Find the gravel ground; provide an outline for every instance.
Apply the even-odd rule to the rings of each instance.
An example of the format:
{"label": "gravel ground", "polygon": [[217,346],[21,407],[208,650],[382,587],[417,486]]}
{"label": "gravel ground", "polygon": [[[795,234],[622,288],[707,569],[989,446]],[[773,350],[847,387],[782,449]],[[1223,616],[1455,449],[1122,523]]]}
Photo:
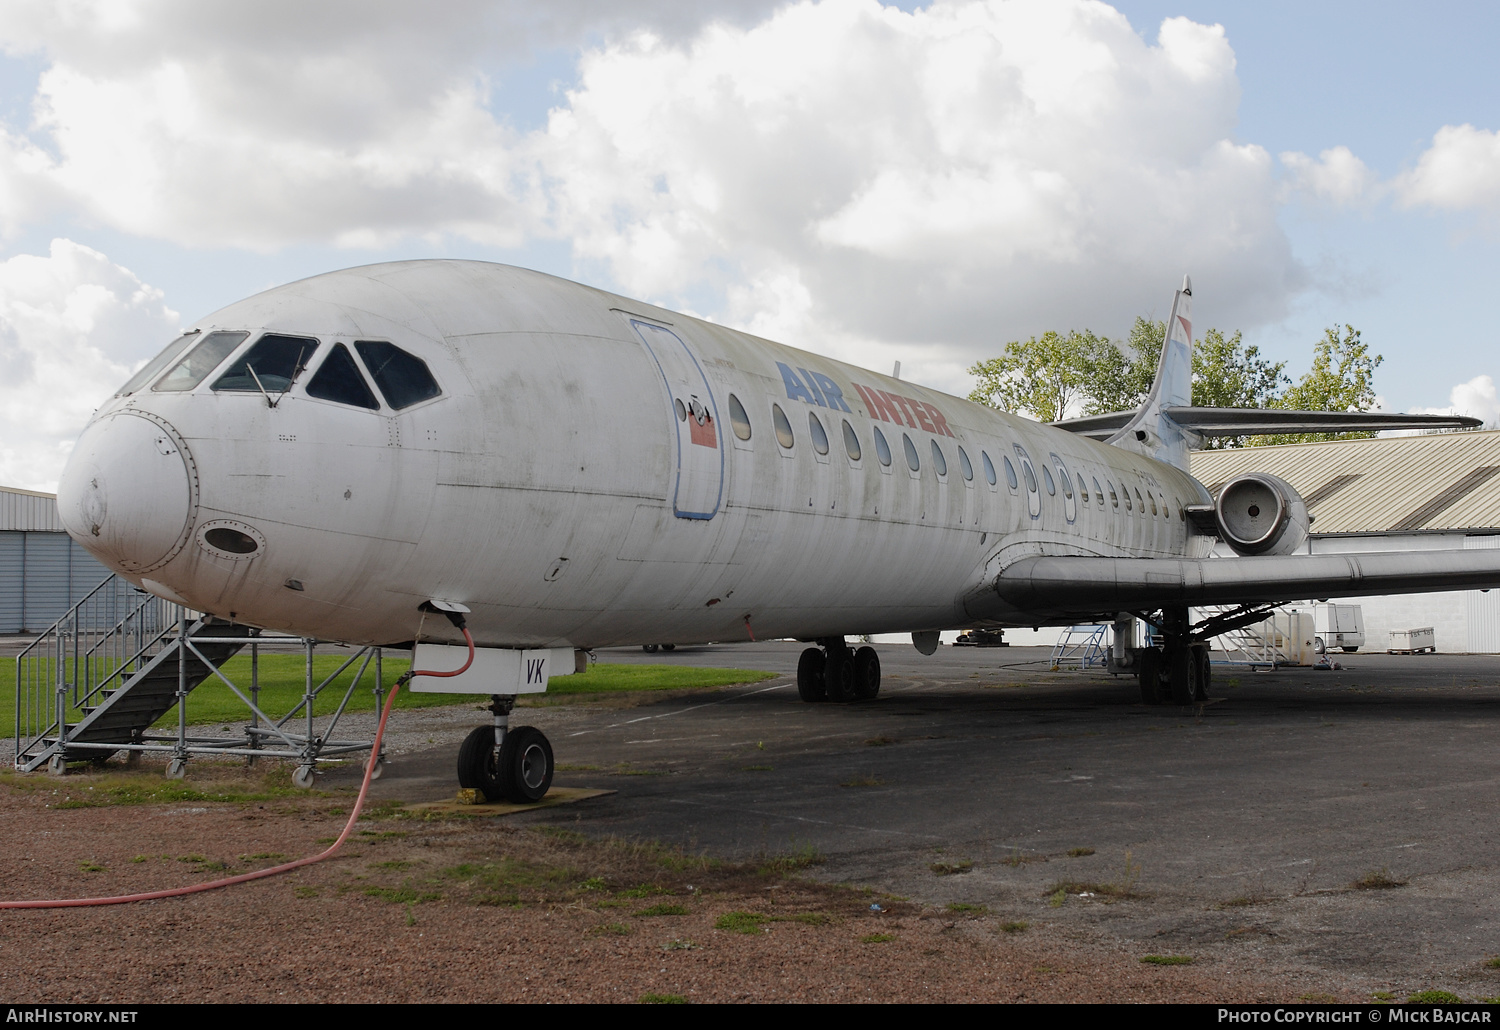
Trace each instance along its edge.
{"label": "gravel ground", "polygon": [[[1299,985],[1266,982],[1253,970],[1219,964],[1157,967],[1041,924],[1004,931],[1000,919],[983,912],[957,913],[796,878],[796,869],[721,865],[652,848],[522,828],[497,819],[370,819],[338,859],[276,879],[182,899],[92,909],[0,912],[8,961],[0,972],[0,995],[13,1002],[139,1003],[173,1001],[633,1001],[654,993],[695,1001],[1167,1001],[1296,1000]],[[109,894],[173,886],[312,852],[342,826],[344,797],[283,797],[260,802],[162,804],[66,809],[59,802],[88,796],[97,778],[81,776],[67,780],[0,784],[0,822],[12,861],[5,892],[12,897]],[[716,926],[731,912],[754,912],[749,934]],[[225,770],[219,782],[245,789],[245,773]]]}

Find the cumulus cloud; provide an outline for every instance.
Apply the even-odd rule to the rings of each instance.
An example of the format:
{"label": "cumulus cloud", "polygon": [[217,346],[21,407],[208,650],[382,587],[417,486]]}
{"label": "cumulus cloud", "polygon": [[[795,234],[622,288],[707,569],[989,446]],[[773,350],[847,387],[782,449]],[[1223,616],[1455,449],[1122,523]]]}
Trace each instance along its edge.
{"label": "cumulus cloud", "polygon": [[1240,325],[1274,316],[1301,276],[1278,225],[1269,154],[1232,141],[1239,92],[1234,57],[1222,29],[1169,18],[1151,46],[1114,10],[1094,3],[944,3],[909,14],[859,0],[790,6],[751,28],[710,27],[689,44],[673,46],[644,33],[588,52],[566,106],[554,112],[541,148],[556,220],[582,256],[601,262],[627,291],[687,298],[728,284],[723,315],[733,322],[778,323],[801,345],[859,351],[863,341],[926,345],[916,367],[958,388],[950,373],[1010,336],[1071,325],[1121,333],[1133,314],[1167,303],[1182,271],[1191,271],[1219,321]]}
{"label": "cumulus cloud", "polygon": [[1500,215],[1500,133],[1479,129],[1466,124],[1458,126],[1445,126],[1435,134],[1432,146],[1421,155],[1415,168],[1394,180],[1399,202],[1408,207],[1426,206],[1451,211],[1470,209]]}
{"label": "cumulus cloud", "polygon": [[72,444],[92,411],[128,378],[132,371],[169,341],[181,327],[178,314],[167,307],[162,294],[98,252],[65,239],[53,240],[48,256],[20,255],[0,263],[0,483],[51,491]]}
{"label": "cumulus cloud", "polygon": [[1480,375],[1468,381],[1454,386],[1450,393],[1449,406],[1437,408],[1413,408],[1413,412],[1422,413],[1464,415],[1482,419],[1487,427],[1500,426],[1500,397],[1497,393],[1496,383],[1490,375]]}
{"label": "cumulus cloud", "polygon": [[[31,127],[0,160],[0,215],[7,182],[57,191],[103,225],[195,246],[279,247],[306,240],[368,246],[413,236],[449,234],[503,246],[547,236],[568,240],[584,278],[875,365],[900,356],[915,374],[952,389],[966,389],[962,367],[1011,338],[1055,327],[1122,333],[1135,314],[1165,307],[1182,272],[1194,274],[1202,313],[1220,324],[1250,326],[1279,316],[1305,277],[1275,219],[1279,201],[1269,153],[1233,140],[1239,94],[1234,55],[1222,28],[1171,17],[1148,42],[1113,8],[1083,0],[950,0],[908,13],[869,0],[775,3],[724,0],[702,8],[670,3],[527,5],[462,0],[423,8],[393,1],[223,6],[176,0],[17,0],[0,29],[0,47],[47,53]],[[504,120],[490,71],[532,46],[592,34],[574,84],[540,131],[521,133]]]}
{"label": "cumulus cloud", "polygon": [[1372,198],[1379,190],[1378,176],[1346,147],[1341,145],[1321,152],[1316,160],[1301,152],[1284,152],[1278,156],[1289,173],[1289,184],[1294,191],[1336,207],[1349,206]]}

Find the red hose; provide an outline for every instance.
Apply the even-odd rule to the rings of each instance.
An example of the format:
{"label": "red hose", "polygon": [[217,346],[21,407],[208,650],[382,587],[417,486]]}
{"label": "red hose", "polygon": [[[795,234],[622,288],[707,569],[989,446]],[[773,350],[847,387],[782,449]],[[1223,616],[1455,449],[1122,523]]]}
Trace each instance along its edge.
{"label": "red hose", "polygon": [[450,672],[411,670],[398,679],[389,694],[382,712],[357,800],[345,827],[333,844],[322,853],[265,869],[189,886],[143,893],[79,899],[12,901],[0,902],[0,909],[32,909],[101,906],[175,897],[208,891],[277,875],[320,862],[333,856],[342,846],[354,828],[363,807],[377,762],[384,730],[396,696],[402,684],[417,676],[444,678],[460,675],[471,666],[475,655],[475,645],[467,628],[461,628],[468,647],[468,659],[462,667]]}

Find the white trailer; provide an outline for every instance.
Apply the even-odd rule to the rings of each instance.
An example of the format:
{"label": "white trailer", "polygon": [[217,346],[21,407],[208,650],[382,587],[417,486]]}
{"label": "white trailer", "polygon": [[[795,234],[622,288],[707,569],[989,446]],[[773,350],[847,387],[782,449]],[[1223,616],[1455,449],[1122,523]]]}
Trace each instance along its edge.
{"label": "white trailer", "polygon": [[1359,605],[1324,603],[1314,606],[1313,612],[1316,637],[1315,646],[1319,652],[1339,648],[1346,652],[1355,652],[1366,643],[1362,611]]}

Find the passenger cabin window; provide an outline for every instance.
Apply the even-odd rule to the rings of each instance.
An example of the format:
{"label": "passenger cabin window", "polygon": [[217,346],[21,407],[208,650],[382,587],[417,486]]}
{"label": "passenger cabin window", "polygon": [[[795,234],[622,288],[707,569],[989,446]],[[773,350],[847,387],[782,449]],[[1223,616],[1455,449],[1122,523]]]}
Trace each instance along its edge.
{"label": "passenger cabin window", "polygon": [[943,477],[947,475],[947,470],[946,459],[936,441],[934,439],[931,443],[933,463],[938,476]]}
{"label": "passenger cabin window", "polygon": [[1043,476],[1047,490],[1049,494],[1055,496],[1056,492],[1056,486],[1049,468],[1043,463],[1042,468]]}
{"label": "passenger cabin window", "polygon": [[675,412],[680,422],[685,422],[687,418],[687,408],[683,401],[679,398],[675,398],[674,401]]}
{"label": "passenger cabin window", "polygon": [[1157,517],[1159,514],[1155,495],[1147,494],[1150,498],[1151,510],[1153,517]]}
{"label": "passenger cabin window", "polygon": [[1091,478],[1097,502],[1101,508],[1104,504],[1104,492],[1096,476]]}
{"label": "passenger cabin window", "polygon": [[[1032,468],[1028,462],[1023,461],[1022,466],[1026,481],[1027,487],[1029,492],[1034,494],[1038,492],[1038,483]],[[1009,463],[1007,458],[1007,465]]]}
{"label": "passenger cabin window", "polygon": [[1136,488],[1135,495],[1139,512],[1143,517],[1145,513],[1145,505],[1138,488]]}
{"label": "passenger cabin window", "polygon": [[341,343],[335,345],[327,358],[308,384],[307,394],[312,397],[378,411],[379,404],[347,348]]}
{"label": "passenger cabin window", "polygon": [[[961,472],[966,481],[973,481],[973,468],[969,458],[962,446],[958,446],[958,453]],[[993,484],[993,473],[991,469],[991,481]]]}
{"label": "passenger cabin window", "polygon": [[794,446],[794,438],[790,424],[785,414],[778,404],[772,404],[773,423],[777,439],[782,448],[789,450]]}
{"label": "passenger cabin window", "polygon": [[1084,504],[1089,504],[1089,492],[1084,479],[1081,474],[1076,474],[1077,485],[1079,494]]}
{"label": "passenger cabin window", "polygon": [[860,461],[863,453],[856,433],[848,421],[844,420],[842,424],[843,438],[849,458],[854,461]]}
{"label": "passenger cabin window", "polygon": [[879,428],[875,427],[873,432],[878,459],[883,466],[889,467],[892,463],[892,453],[886,439]]}
{"label": "passenger cabin window", "polygon": [[1115,509],[1119,509],[1119,499],[1112,481],[1106,481],[1112,507]]}
{"label": "passenger cabin window", "polygon": [[911,471],[916,472],[920,470],[920,462],[918,453],[914,444],[908,434],[903,433],[903,442],[904,450],[907,462]]}
{"label": "passenger cabin window", "polygon": [[248,332],[221,331],[208,334],[152,389],[162,392],[185,392],[195,388],[238,346],[249,336]]}
{"label": "passenger cabin window", "polygon": [[1065,497],[1070,499],[1074,496],[1070,478],[1060,465],[1058,470],[1059,480]]}
{"label": "passenger cabin window", "polygon": [[400,410],[441,394],[440,388],[423,360],[390,343],[382,341],[356,341],[355,348],[391,409]]}
{"label": "passenger cabin window", "polygon": [[734,394],[729,394],[730,415],[733,432],[737,438],[743,441],[751,440],[752,431],[748,416],[742,404]]}
{"label": "passenger cabin window", "polygon": [[[1013,465],[1009,457],[1003,457],[1003,462],[1009,487],[1013,490],[1018,489],[1018,479]],[[1034,491],[1034,482],[1032,488]]]}
{"label": "passenger cabin window", "polygon": [[809,427],[814,449],[820,455],[826,455],[829,451],[829,440],[823,425],[814,412],[809,412]]}
{"label": "passenger cabin window", "polygon": [[201,331],[196,330],[177,338],[138,371],[116,392],[115,397],[128,396],[142,388],[159,374],[170,364],[177,360],[188,347],[200,340]]}
{"label": "passenger cabin window", "polygon": [[[984,469],[987,482],[992,486],[997,485],[997,476],[995,468],[987,452],[981,451],[982,464]],[[1011,478],[1014,478],[1013,473],[1011,473]]]}
{"label": "passenger cabin window", "polygon": [[214,391],[282,393],[289,389],[299,376],[318,347],[317,339],[267,333],[263,336],[212,385]]}

